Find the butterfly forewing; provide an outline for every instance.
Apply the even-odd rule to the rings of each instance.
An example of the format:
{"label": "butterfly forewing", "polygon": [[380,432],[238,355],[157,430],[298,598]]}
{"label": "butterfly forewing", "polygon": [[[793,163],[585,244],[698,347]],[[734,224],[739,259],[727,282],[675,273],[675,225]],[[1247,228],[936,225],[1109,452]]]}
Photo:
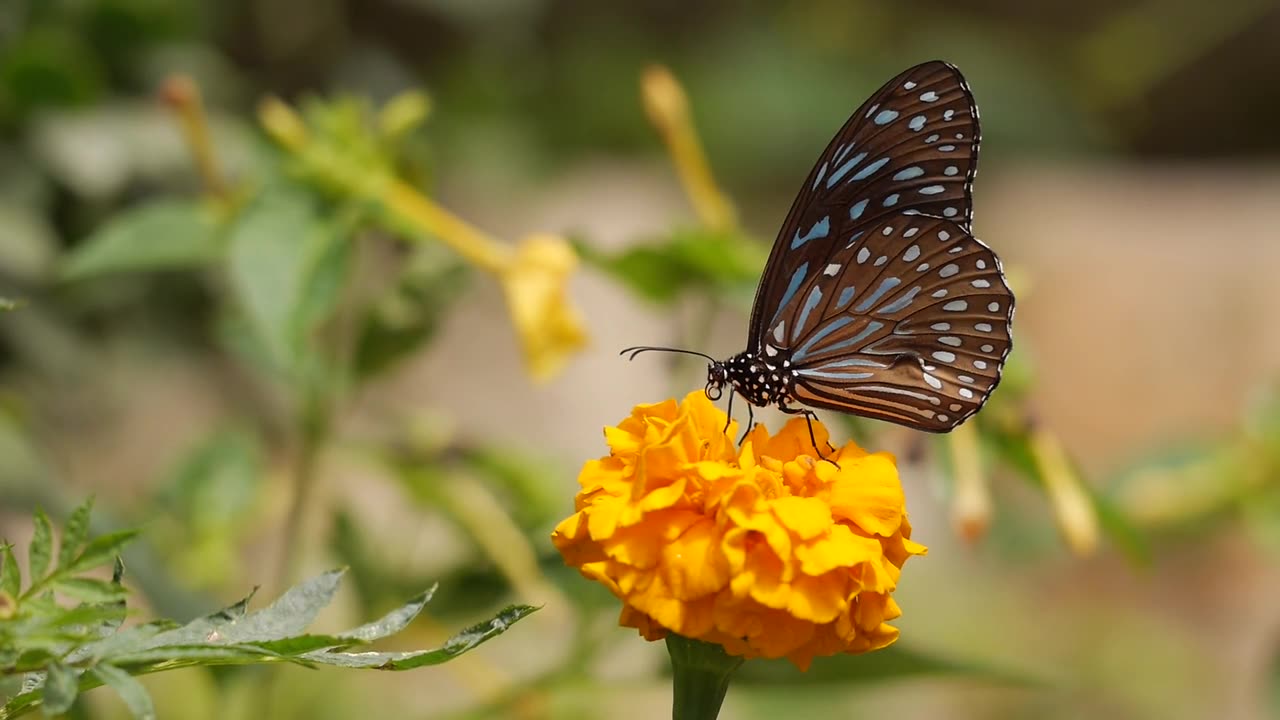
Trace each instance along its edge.
{"label": "butterfly forewing", "polygon": [[976,166],[980,134],[976,109],[970,92],[958,70],[946,63],[935,61],[912,67],[880,88],[852,116],[828,146],[806,180],[781,229],[762,278],[752,317],[749,349],[759,351],[764,334],[818,264],[859,231],[885,217],[906,214],[924,214],[950,219],[967,231],[972,218],[971,188]]}
{"label": "butterfly forewing", "polygon": [[1012,297],[995,254],[956,222],[923,215],[901,215],[880,220],[837,248],[801,282],[763,338],[765,343],[790,360],[795,375],[794,398],[802,404],[877,418],[932,431],[949,431],[979,409],[999,379],[1002,364],[1011,347]]}

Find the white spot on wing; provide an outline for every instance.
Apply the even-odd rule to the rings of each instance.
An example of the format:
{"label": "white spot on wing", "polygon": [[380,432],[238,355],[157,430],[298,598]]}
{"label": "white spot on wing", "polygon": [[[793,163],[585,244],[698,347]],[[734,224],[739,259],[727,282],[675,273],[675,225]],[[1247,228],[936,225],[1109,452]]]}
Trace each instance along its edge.
{"label": "white spot on wing", "polygon": [[824,270],[824,275],[830,276],[834,276],[840,271],[841,265],[837,263],[830,263]]}
{"label": "white spot on wing", "polygon": [[948,303],[943,306],[943,311],[954,312],[961,312],[967,310],[968,306],[967,301],[963,300],[956,300]]}

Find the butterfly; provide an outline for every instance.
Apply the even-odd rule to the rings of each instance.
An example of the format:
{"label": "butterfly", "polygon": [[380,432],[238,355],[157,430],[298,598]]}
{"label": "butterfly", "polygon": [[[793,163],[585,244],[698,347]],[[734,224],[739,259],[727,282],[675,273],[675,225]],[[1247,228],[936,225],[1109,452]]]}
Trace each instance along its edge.
{"label": "butterfly", "polygon": [[688,353],[709,359],[706,394],[717,401],[726,386],[735,394],[757,407],[775,405],[785,413],[806,415],[812,423],[812,408],[838,411],[932,432],[948,432],[978,412],[997,385],[1010,347],[1014,300],[996,253],[972,235],[972,192],[980,141],[978,111],[972,94],[959,69],[940,60],[913,66],[885,84],[859,107],[824,150],[802,187],[779,232],[756,293],[745,351],[721,361],[698,351],[649,346],[625,349],[630,358],[650,350]]}

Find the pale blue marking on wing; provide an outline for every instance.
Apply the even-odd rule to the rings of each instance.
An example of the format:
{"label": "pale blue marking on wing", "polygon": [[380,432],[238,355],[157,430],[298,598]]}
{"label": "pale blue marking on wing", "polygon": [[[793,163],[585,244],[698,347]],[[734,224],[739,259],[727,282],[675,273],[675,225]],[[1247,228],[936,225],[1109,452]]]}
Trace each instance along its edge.
{"label": "pale blue marking on wing", "polygon": [[874,373],[865,372],[851,373],[835,373],[816,370],[798,370],[797,374],[808,377],[814,377],[838,380],[854,380],[867,379],[873,377]]}
{"label": "pale blue marking on wing", "polygon": [[941,194],[946,189],[940,185],[932,185],[919,189],[919,193],[923,195]]}
{"label": "pale blue marking on wing", "polygon": [[805,357],[810,349],[814,345],[833,332],[853,322],[855,318],[846,315],[838,317],[831,321],[818,332],[811,337],[805,344],[796,351],[792,357],[792,361],[798,361]]}
{"label": "pale blue marking on wing", "polygon": [[791,338],[792,342],[798,339],[803,332],[807,324],[807,320],[811,312],[821,300],[822,295],[820,286],[815,285],[811,290],[806,299],[800,316],[792,331]]}
{"label": "pale blue marking on wing", "polygon": [[924,174],[924,170],[920,167],[916,166],[911,166],[900,171],[893,176],[893,180],[898,181],[903,181],[913,179],[921,176]]}
{"label": "pale blue marking on wing", "polygon": [[868,203],[868,199],[863,199],[851,207],[849,213],[851,220],[857,220],[863,213]]}
{"label": "pale blue marking on wing", "polygon": [[923,115],[917,115],[910,120],[908,124],[911,130],[919,132],[923,128],[926,122],[926,117]]}
{"label": "pale blue marking on wing", "polygon": [[888,277],[883,280],[873,293],[855,308],[855,312],[865,312],[873,306],[887,293],[895,287],[901,284],[901,280],[896,277]]}
{"label": "pale blue marking on wing", "polygon": [[781,312],[788,304],[794,296],[803,282],[807,273],[808,265],[808,261],[799,266],[794,272],[787,289],[778,306],[775,311],[774,317],[770,324],[773,325]]}
{"label": "pale blue marking on wing", "polygon": [[836,306],[836,310],[840,310],[850,303],[856,293],[856,287],[850,286],[841,291]]}
{"label": "pale blue marking on wing", "polygon": [[906,293],[892,302],[878,309],[877,312],[889,314],[897,312],[909,306],[921,289],[920,285],[912,288]]}
{"label": "pale blue marking on wing", "polygon": [[832,188],[833,186],[860,162],[866,157],[866,153],[862,152],[853,156],[833,172],[828,179],[826,184],[828,189]]}
{"label": "pale blue marking on wing", "polygon": [[883,323],[873,320],[868,322],[867,326],[857,335],[849,339],[820,349],[819,352],[826,353],[858,345],[864,341],[870,336],[884,327]]}
{"label": "pale blue marking on wing", "polygon": [[824,177],[828,167],[828,162],[823,162],[819,169],[818,173],[812,185],[811,190],[815,190]]}
{"label": "pale blue marking on wing", "polygon": [[889,162],[890,157],[884,157],[866,166],[855,175],[850,178],[850,181],[856,181],[863,180],[870,176],[880,169]]}
{"label": "pale blue marking on wing", "polygon": [[887,110],[881,110],[875,117],[873,122],[877,125],[885,125],[891,122],[900,115],[897,111],[886,109]]}
{"label": "pale blue marking on wing", "polygon": [[790,246],[793,251],[810,240],[824,238],[829,234],[830,226],[829,215],[814,223],[809,232],[802,236],[799,230],[797,230]]}
{"label": "pale blue marking on wing", "polygon": [[899,201],[900,195],[896,193],[893,193],[886,197],[883,202],[883,206],[887,208],[893,206]]}

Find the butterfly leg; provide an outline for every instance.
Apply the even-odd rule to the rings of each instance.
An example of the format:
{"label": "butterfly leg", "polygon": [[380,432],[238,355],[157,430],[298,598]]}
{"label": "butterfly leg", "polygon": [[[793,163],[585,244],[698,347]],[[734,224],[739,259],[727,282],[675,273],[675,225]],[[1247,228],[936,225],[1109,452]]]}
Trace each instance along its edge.
{"label": "butterfly leg", "polygon": [[738,442],[739,446],[743,443],[753,427],[754,423],[754,406],[750,403],[748,403],[748,421],[746,425],[746,428]]}
{"label": "butterfly leg", "polygon": [[[840,465],[829,457],[819,449],[813,427],[813,420],[817,417],[813,411],[803,408],[790,408],[779,404],[779,408],[783,413],[793,415],[801,415],[805,417],[812,445],[818,452],[821,460],[829,462],[839,469]],[[834,452],[835,448],[828,440],[828,452]]]}
{"label": "butterfly leg", "polygon": [[728,402],[726,424],[723,432],[727,433],[732,422],[732,414],[733,402],[736,392],[730,389],[730,397]]}

